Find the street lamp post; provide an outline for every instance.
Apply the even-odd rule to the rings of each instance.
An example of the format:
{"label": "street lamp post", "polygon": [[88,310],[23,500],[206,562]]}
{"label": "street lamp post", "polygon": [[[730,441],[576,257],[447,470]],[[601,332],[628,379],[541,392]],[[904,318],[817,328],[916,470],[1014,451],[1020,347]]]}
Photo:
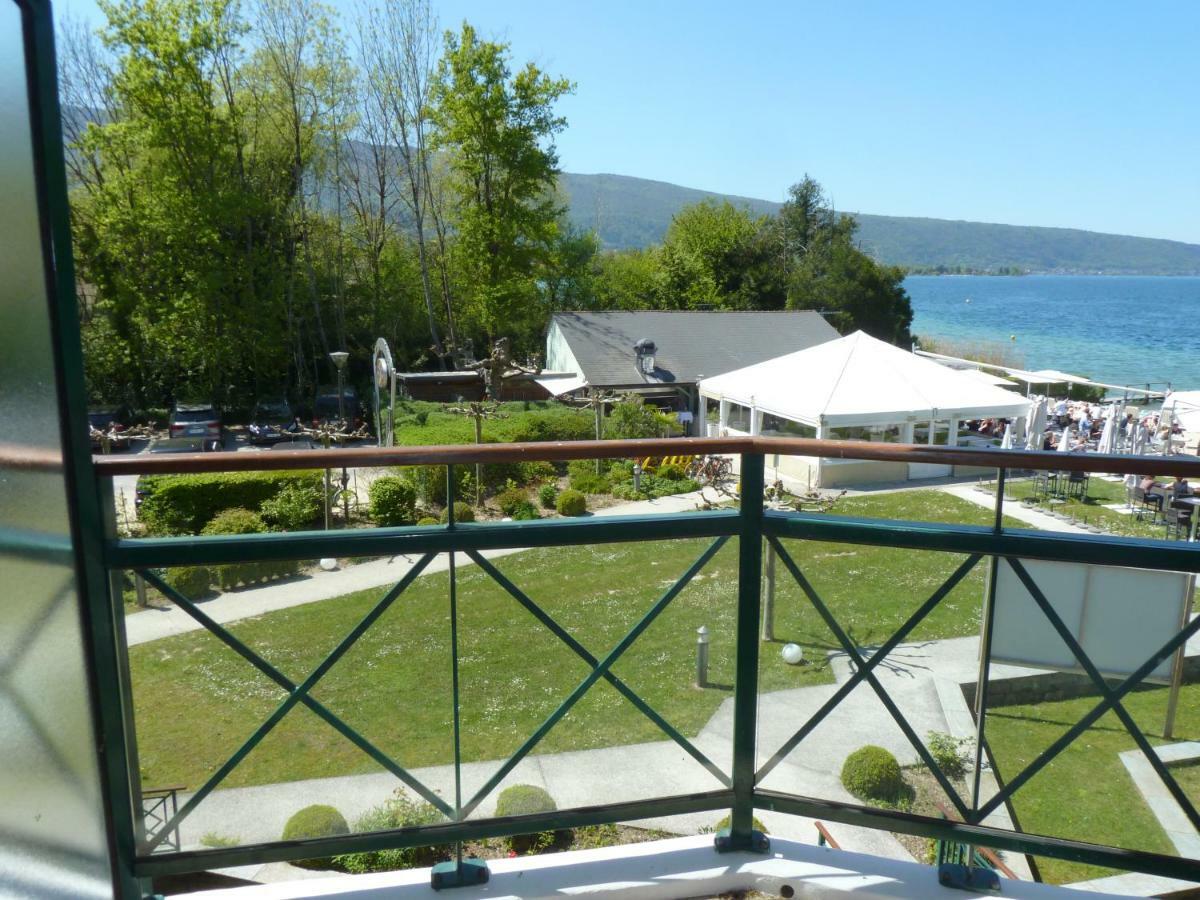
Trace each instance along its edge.
{"label": "street lamp post", "polygon": [[[344,351],[334,351],[329,354],[331,360],[336,367],[337,375],[338,411],[341,429],[346,429],[347,423],[344,400],[344,374],[349,354]],[[343,508],[344,515],[343,522],[343,527],[349,527],[349,497],[348,488],[349,478],[347,469],[343,466],[341,477]]]}

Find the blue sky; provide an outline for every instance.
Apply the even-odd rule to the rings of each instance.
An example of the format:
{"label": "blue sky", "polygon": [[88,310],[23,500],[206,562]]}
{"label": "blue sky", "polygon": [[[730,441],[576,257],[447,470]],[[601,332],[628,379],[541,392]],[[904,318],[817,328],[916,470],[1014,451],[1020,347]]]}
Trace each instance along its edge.
{"label": "blue sky", "polygon": [[[1200,242],[1200,3],[1009,3],[861,2],[690,2],[432,0],[444,28],[469,19],[483,34],[510,42],[516,62],[530,61],[576,82],[578,91],[560,105],[570,124],[558,143],[564,170],[626,174],[748,196],[777,199],[807,171],[821,182],[841,209],[874,213],[1069,227]],[[93,0],[60,0],[57,7],[100,21]],[[344,15],[352,14],[355,0],[338,0]]]}

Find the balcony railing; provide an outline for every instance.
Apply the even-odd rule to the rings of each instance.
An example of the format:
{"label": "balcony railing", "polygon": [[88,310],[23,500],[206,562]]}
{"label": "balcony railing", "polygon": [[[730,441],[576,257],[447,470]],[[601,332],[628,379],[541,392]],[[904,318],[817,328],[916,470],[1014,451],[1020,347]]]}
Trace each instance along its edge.
{"label": "balcony railing", "polygon": [[[288,454],[256,453],[97,457],[94,465],[108,509],[113,509],[112,478],[121,475],[419,465],[447,465],[448,505],[453,509],[454,465],[698,454],[739,456],[739,500],[730,507],[683,513],[493,523],[449,523],[436,526],[196,537],[122,538],[110,517],[103,564],[114,575],[134,571],[284,693],[284,699],[256,731],[156,828],[147,828],[138,778],[137,734],[120,595],[111,592],[90,638],[100,671],[121,671],[124,683],[102,692],[106,720],[125,724],[107,737],[108,769],[129,805],[114,812],[123,862],[139,877],[390,848],[453,843],[532,832],[716,810],[731,810],[730,828],[715,838],[717,850],[766,850],[767,838],[754,830],[754,812],[768,810],[983,847],[1200,881],[1198,860],[1053,836],[1016,832],[984,823],[1103,715],[1113,711],[1193,825],[1200,826],[1200,814],[1125,707],[1124,699],[1200,629],[1200,618],[1189,619],[1139,666],[1116,680],[1101,672],[1030,572],[1029,561],[1081,562],[1126,569],[1200,573],[1200,544],[1014,529],[1003,521],[1005,482],[1014,470],[1185,475],[1200,481],[1200,463],[1190,460],[960,449],[755,437],[402,448],[361,448]],[[1071,668],[1089,678],[1097,701],[1089,712],[989,797],[981,792],[990,665],[980,665],[976,737],[968,796],[961,796],[879,678],[880,666],[977,566],[989,570],[982,614],[981,651],[989,663],[999,567],[1008,567],[1027,590],[1041,616],[1028,627],[1053,631],[1071,653]],[[443,823],[416,828],[198,850],[164,849],[178,828],[295,707],[305,707],[446,817]],[[399,599],[438,554],[450,554],[448,601],[454,794],[445,798],[313,695],[313,689]],[[368,557],[403,553],[418,559],[305,678],[291,678],[154,571],[166,567],[339,557]],[[586,676],[572,681],[565,698],[475,792],[464,789],[461,743],[457,577],[455,559],[471,561],[585,665]],[[518,817],[478,817],[481,804],[600,681],[610,686],[722,785],[715,790],[594,805]],[[616,664],[731,538],[737,545],[736,643],[732,741],[726,766],[674,726],[618,674]],[[483,553],[489,550],[676,540],[682,537],[709,541],[695,559],[606,653],[597,655]],[[883,520],[768,509],[764,503],[766,457],[794,455],[981,467],[996,471],[994,518],[990,526]],[[948,796],[956,821],[765,788],[764,779],[860,685],[870,688]],[[768,546],[854,666],[850,677],[778,747],[758,747],[763,555]],[[958,555],[964,559],[891,636],[874,649],[860,647],[784,541],[836,543]],[[448,885],[473,874],[453,862],[443,874]]]}

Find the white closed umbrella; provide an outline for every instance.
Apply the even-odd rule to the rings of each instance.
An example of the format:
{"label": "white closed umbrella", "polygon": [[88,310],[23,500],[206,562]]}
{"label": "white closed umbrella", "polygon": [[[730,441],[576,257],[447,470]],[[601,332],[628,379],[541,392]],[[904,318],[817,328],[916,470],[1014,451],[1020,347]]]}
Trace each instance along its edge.
{"label": "white closed umbrella", "polygon": [[1114,404],[1109,408],[1097,449],[1099,453],[1110,454],[1114,452],[1115,448],[1116,424],[1115,425],[1116,405]]}
{"label": "white closed umbrella", "polygon": [[1062,430],[1058,447],[1058,452],[1069,452],[1072,438],[1072,427],[1067,427]]}
{"label": "white closed umbrella", "polygon": [[1014,431],[1012,423],[1008,423],[1005,428],[1001,443],[1000,448],[1004,450],[1010,450],[1014,448]]}
{"label": "white closed umbrella", "polygon": [[1046,408],[1047,404],[1045,398],[1038,397],[1032,401],[1028,418],[1028,422],[1025,446],[1026,450],[1042,450],[1042,439],[1046,424]]}
{"label": "white closed umbrella", "polygon": [[1171,450],[1171,438],[1174,422],[1174,404],[1168,407],[1164,406],[1160,416],[1158,427],[1158,431],[1164,434],[1162,441],[1162,452],[1164,456],[1170,454]]}
{"label": "white closed umbrella", "polygon": [[1148,441],[1148,432],[1144,424],[1138,422],[1135,426],[1130,451],[1132,455],[1142,455],[1145,451]]}

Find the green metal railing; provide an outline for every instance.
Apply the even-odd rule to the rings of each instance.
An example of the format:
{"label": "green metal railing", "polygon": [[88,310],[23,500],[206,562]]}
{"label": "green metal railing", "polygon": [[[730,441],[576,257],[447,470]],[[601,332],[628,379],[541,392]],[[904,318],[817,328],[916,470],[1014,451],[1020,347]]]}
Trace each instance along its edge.
{"label": "green metal railing", "polygon": [[[741,454],[739,508],[676,514],[486,524],[450,522],[442,527],[390,528],[226,537],[122,539],[111,533],[104,546],[104,564],[113,575],[136,571],[178,607],[287,693],[285,698],[236,752],[156,831],[133,835],[138,851],[125,861],[137,877],[259,862],[316,857],[365,850],[469,841],[489,837],[710,810],[731,809],[731,826],[715,841],[720,850],[764,850],[767,840],[753,829],[754,810],[766,809],[932,837],[949,843],[1043,855],[1200,881],[1200,861],[1004,830],[982,822],[1107,712],[1114,712],[1189,818],[1200,825],[1200,816],[1122,704],[1126,695],[1199,629],[1200,618],[1192,621],[1115,687],[1100,674],[1021,561],[1056,560],[1193,573],[1200,571],[1200,544],[1035,532],[1005,527],[1001,517],[1006,471],[1038,464],[1119,472],[1131,460],[1093,456],[1049,460],[1040,454],[980,452],[828,442],[739,439],[715,448]],[[993,568],[982,615],[990,624],[997,566],[1010,566],[1093,684],[1098,700],[1089,713],[986,801],[980,795],[981,750],[976,755],[970,796],[961,796],[878,678],[875,669],[984,561]],[[161,852],[168,837],[296,705],[306,707],[448,818],[445,823],[412,829],[206,850]],[[311,695],[314,688],[440,553],[450,553],[449,603],[455,782],[451,804]],[[289,679],[152,570],[173,566],[323,557],[395,555],[403,552],[419,560],[347,634],[307,677],[298,682]],[[456,566],[461,553],[589,668],[564,699],[472,795],[463,795],[460,743]],[[593,687],[603,680],[723,785],[716,790],[506,818],[474,818],[481,804]],[[738,539],[737,635],[731,768],[726,772],[614,672],[614,665],[733,536]],[[996,514],[991,527],[866,519],[764,509],[764,452],[899,458],[915,462],[945,461],[999,467]],[[667,540],[708,537],[708,546],[606,654],[590,652],[539,603],[483,556],[483,550]],[[945,792],[961,822],[764,789],[761,782],[860,684],[868,684]],[[760,766],[757,762],[762,551],[768,545],[856,668],[855,672]],[[966,555],[964,559],[891,636],[869,655],[854,642],[784,543],[784,539],[900,548]],[[562,444],[312,452],[305,465],[397,464],[633,456],[655,452],[659,442],[582,442]],[[241,453],[155,459],[108,457],[94,463],[103,488],[111,475],[141,471],[295,467],[297,456]],[[126,675],[121,690],[106,692],[125,726],[121,749],[129,775],[131,808],[137,809],[137,754],[119,596],[110,595],[106,612],[119,640],[92,650]],[[1140,469],[1200,473],[1195,462],[1142,461]],[[978,747],[984,742],[988,667],[982,666],[984,715],[977,716]],[[661,442],[677,453],[686,443],[712,450],[713,441]]]}

